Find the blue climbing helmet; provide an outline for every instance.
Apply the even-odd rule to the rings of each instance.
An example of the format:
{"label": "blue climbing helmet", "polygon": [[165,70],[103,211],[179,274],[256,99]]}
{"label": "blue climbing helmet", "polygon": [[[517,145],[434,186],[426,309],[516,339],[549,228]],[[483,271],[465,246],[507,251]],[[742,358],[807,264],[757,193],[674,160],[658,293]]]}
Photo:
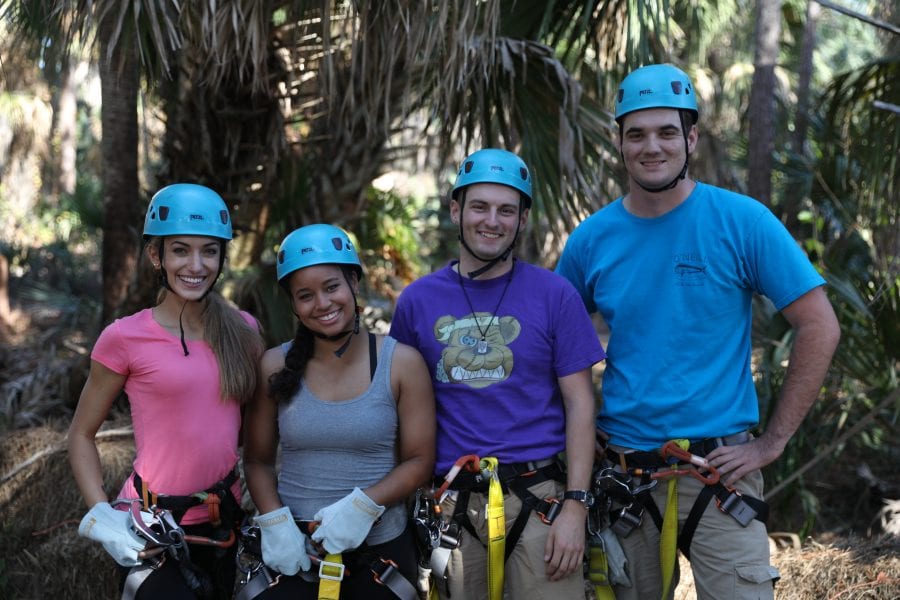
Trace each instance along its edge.
{"label": "blue climbing helmet", "polygon": [[489,148],[477,151],[466,157],[460,166],[455,184],[451,192],[451,197],[456,199],[460,190],[470,185],[480,183],[492,183],[505,185],[513,188],[521,193],[523,198],[523,208],[530,208],[532,200],[532,179],[530,171],[525,163],[517,154],[501,149]]}
{"label": "blue climbing helmet", "polygon": [[354,269],[361,280],[362,274],[362,267],[356,250],[347,233],[338,227],[327,224],[313,224],[296,229],[283,239],[278,252],[276,264],[276,275],[278,282],[284,284],[283,279],[295,271],[311,266],[322,264],[346,265]]}
{"label": "blue climbing helmet", "polygon": [[656,64],[639,68],[632,72],[622,81],[617,94],[615,108],[615,118],[617,122],[627,114],[635,111],[654,108],[669,108],[689,111],[692,115],[695,124],[699,116],[695,90],[688,75],[680,69],[670,64]]}
{"label": "blue climbing helmet", "polygon": [[190,235],[202,236],[226,240],[231,240],[233,236],[231,219],[228,208],[222,198],[213,189],[197,184],[180,183],[167,186],[158,191],[151,200],[146,214],[143,232],[144,237]]}

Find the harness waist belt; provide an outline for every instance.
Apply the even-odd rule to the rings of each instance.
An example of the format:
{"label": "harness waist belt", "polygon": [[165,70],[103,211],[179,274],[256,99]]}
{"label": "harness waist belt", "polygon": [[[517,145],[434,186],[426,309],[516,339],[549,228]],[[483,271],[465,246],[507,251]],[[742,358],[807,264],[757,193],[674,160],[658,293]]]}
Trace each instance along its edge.
{"label": "harness waist belt", "polygon": [[[498,477],[506,493],[507,482],[519,477],[527,477],[554,466],[558,466],[557,458],[548,458],[543,460],[512,463],[499,463],[498,468]],[[462,469],[448,487],[452,490],[461,491],[467,490],[475,492],[486,493],[488,489],[488,481],[480,472],[474,473]],[[436,476],[434,480],[437,488],[442,478]]]}
{"label": "harness waist belt", "polygon": [[[158,494],[148,489],[144,490],[144,484],[139,474],[135,471],[133,480],[135,489],[142,497],[147,506],[154,505],[166,510],[177,511],[184,511],[194,506],[204,504],[203,498],[196,493],[186,496]],[[237,480],[239,476],[237,464],[227,476],[200,493],[215,494],[221,493],[230,495],[230,488]]]}
{"label": "harness waist belt", "polygon": [[[607,447],[606,452],[608,459],[618,464],[622,459],[630,467],[650,469],[665,467],[669,465],[657,451],[623,451],[619,452]],[[701,457],[705,456],[720,446],[731,446],[744,444],[752,439],[752,435],[746,430],[727,436],[707,438],[691,443],[688,449],[690,453]]]}
{"label": "harness waist belt", "polygon": [[501,462],[498,466],[498,475],[501,481],[508,481],[520,476],[528,476],[540,470],[556,464],[556,458],[543,459],[543,460],[512,463],[505,464]]}

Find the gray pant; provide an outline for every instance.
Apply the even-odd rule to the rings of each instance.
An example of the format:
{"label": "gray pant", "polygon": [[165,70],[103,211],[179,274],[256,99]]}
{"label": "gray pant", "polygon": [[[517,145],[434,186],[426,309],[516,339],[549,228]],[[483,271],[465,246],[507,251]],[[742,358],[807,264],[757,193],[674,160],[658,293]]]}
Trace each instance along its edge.
{"label": "gray pant", "polygon": [[[778,571],[770,563],[768,539],[765,524],[755,519],[744,528],[730,516],[718,509],[713,498],[705,510],[695,531],[690,548],[690,556],[698,600],[768,600],[774,598],[774,581],[778,579]],[[633,587],[615,586],[616,600],[642,600],[662,597],[662,574],[660,564],[660,531],[645,510],[642,524],[627,537],[619,539],[628,561],[627,569]],[[704,485],[689,475],[677,478],[677,499],[679,532]],[[759,498],[763,497],[763,477],[759,470],[742,478],[735,487],[743,494]],[[653,499],[661,514],[665,514],[668,480],[662,480],[651,493]],[[678,576],[678,564],[676,560],[675,573],[669,598],[673,598]]]}

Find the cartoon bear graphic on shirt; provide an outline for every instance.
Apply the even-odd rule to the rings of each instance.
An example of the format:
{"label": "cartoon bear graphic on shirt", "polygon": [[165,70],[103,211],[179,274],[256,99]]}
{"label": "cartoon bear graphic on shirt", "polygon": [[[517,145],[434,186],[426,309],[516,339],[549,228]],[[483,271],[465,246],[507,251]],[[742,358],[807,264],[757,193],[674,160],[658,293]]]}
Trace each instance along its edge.
{"label": "cartoon bear graphic on shirt", "polygon": [[509,377],[514,365],[513,353],[508,346],[521,333],[521,324],[512,316],[498,317],[486,312],[475,312],[460,318],[449,315],[439,318],[433,327],[436,340],[445,345],[436,369],[436,377],[438,381],[464,384],[474,388],[483,388],[502,381]]}

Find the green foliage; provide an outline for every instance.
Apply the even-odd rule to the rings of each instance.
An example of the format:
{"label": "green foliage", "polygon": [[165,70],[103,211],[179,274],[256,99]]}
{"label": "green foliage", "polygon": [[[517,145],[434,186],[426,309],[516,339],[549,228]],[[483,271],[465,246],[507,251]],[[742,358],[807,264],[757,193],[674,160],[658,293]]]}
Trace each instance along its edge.
{"label": "green foliage", "polygon": [[[828,292],[841,326],[842,338],[819,402],[813,408],[780,460],[766,469],[769,481],[791,481],[787,493],[776,504],[787,525],[808,533],[819,528],[846,528],[865,524],[830,522],[821,498],[829,492],[816,488],[816,472],[792,480],[799,469],[825,455],[834,464],[865,464],[894,485],[891,476],[900,403],[889,399],[899,385],[897,369],[900,356],[900,267],[897,256],[900,241],[897,155],[900,151],[900,120],[895,112],[879,108],[877,102],[900,105],[900,57],[884,57],[838,74],[824,91],[814,123],[811,145],[815,162],[799,161],[792,165],[791,177],[807,177],[805,188],[808,200],[801,215],[805,233],[802,243],[818,263],[828,282]],[[791,337],[778,318],[771,318],[757,340],[764,351],[759,367],[760,398],[769,407],[780,385]],[[831,487],[860,485],[853,470],[839,478],[832,472]]]}

